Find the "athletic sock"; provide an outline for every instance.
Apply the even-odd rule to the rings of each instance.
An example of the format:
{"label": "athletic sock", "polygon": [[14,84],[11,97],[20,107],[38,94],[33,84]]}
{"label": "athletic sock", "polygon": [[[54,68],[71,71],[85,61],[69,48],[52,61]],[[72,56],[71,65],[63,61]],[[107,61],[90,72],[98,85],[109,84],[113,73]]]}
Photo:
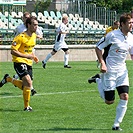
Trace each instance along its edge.
{"label": "athletic sock", "polygon": [[23,94],[24,104],[24,108],[25,108],[29,106],[30,96],[30,91],[31,93],[30,87],[24,86],[23,90]]}
{"label": "athletic sock", "polygon": [[122,121],[125,115],[127,109],[127,105],[128,101],[126,100],[124,100],[120,99],[119,103],[116,109],[116,116],[114,124],[114,127],[120,126],[119,125]]}
{"label": "athletic sock", "polygon": [[47,62],[52,56],[52,54],[50,53],[46,56],[45,60],[43,60],[44,63],[48,63]]}
{"label": "athletic sock", "polygon": [[96,78],[96,82],[98,86],[98,90],[101,98],[105,101],[105,96],[103,88],[102,83],[100,78]]}
{"label": "athletic sock", "polygon": [[22,86],[22,80],[18,80],[10,77],[7,77],[7,82],[10,82],[15,86],[21,89],[22,90],[23,89]]}
{"label": "athletic sock", "polygon": [[64,57],[64,65],[68,65],[69,54],[65,54]]}
{"label": "athletic sock", "polygon": [[31,90],[34,90],[33,86],[32,85]]}

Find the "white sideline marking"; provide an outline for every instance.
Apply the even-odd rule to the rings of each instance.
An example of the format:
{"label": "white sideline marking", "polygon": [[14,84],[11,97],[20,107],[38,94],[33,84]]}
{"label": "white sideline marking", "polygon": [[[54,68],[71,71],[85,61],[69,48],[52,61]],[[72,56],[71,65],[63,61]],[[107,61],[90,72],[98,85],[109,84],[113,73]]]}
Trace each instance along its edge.
{"label": "white sideline marking", "polygon": [[[97,90],[87,90],[89,91],[84,90],[82,91],[77,91],[63,92],[57,92],[51,93],[53,92],[49,93],[45,93],[35,94],[35,96],[37,96],[50,95],[61,94],[65,94],[78,93],[89,92],[93,92]],[[0,99],[5,98],[15,98],[22,97],[22,95],[17,95],[19,96],[1,96]]]}

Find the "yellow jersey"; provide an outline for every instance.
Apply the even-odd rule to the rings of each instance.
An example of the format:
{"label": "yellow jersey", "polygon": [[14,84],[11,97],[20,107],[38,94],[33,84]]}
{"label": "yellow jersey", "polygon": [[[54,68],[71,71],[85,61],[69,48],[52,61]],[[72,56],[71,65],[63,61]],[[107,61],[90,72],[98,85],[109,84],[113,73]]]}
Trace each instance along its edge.
{"label": "yellow jersey", "polygon": [[[12,43],[11,49],[14,50],[21,52],[19,53],[28,54],[32,54],[34,47],[36,44],[36,34],[34,33],[33,32],[32,36],[29,36],[24,32],[15,37]],[[19,57],[12,55],[12,61],[18,63],[26,63],[28,65],[32,66],[33,61],[30,59]]]}
{"label": "yellow jersey", "polygon": [[113,29],[111,25],[110,27],[107,28],[106,31],[105,35],[110,32],[114,30],[119,29],[117,28]]}
{"label": "yellow jersey", "polygon": [[113,31],[112,26],[108,27],[106,30],[106,34],[112,31]]}

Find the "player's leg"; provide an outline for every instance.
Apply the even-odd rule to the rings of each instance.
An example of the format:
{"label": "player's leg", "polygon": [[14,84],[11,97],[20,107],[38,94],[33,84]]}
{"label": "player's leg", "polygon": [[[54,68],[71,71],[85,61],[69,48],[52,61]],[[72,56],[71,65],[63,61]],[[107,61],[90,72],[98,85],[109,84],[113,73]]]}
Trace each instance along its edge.
{"label": "player's leg", "polygon": [[24,63],[14,63],[14,68],[18,75],[19,75],[20,79],[22,79],[23,93],[24,107],[24,111],[32,111],[32,109],[29,105],[30,100],[30,96],[32,84],[32,66],[30,66]]}
{"label": "player's leg", "polygon": [[103,83],[101,79],[102,78],[96,78],[96,81],[98,88],[99,93],[101,98],[105,101],[105,95]]}
{"label": "player's leg", "polygon": [[16,74],[12,76],[14,77],[12,78],[18,79],[19,79],[19,78],[18,74]]}
{"label": "player's leg", "polygon": [[117,83],[118,83],[116,88],[117,88],[118,93],[120,98],[120,100],[116,109],[116,116],[115,121],[113,127],[119,127],[119,126],[123,119],[125,115],[127,109],[128,99],[129,85],[128,73],[129,72],[125,71],[123,72],[121,73],[123,74],[119,73],[121,76],[117,79]]}
{"label": "player's leg", "polygon": [[31,90],[30,89],[32,86],[32,81],[29,74],[26,75],[22,77],[23,85],[23,92],[24,106],[24,111],[32,111],[32,109],[29,104],[30,100],[30,96]]}
{"label": "player's leg", "polygon": [[62,50],[63,50],[65,54],[64,55],[64,68],[71,68],[71,67],[68,62],[69,60],[69,49],[67,48],[62,48]]}
{"label": "player's leg", "polygon": [[0,83],[0,87],[1,87],[8,82],[10,82],[15,86],[21,89],[22,90],[23,89],[22,86],[22,80],[17,80],[9,76],[9,74],[5,74],[5,75],[1,81]]}
{"label": "player's leg", "polygon": [[30,76],[32,81],[31,92],[31,96],[35,95],[37,92],[34,88],[33,85],[33,74],[32,67],[31,66],[27,66],[28,68],[28,72]]}
{"label": "player's leg", "polygon": [[54,48],[51,53],[50,52],[42,62],[42,65],[44,69],[46,68],[46,64],[49,59],[54,55],[55,55],[56,51],[57,52]]}
{"label": "player's leg", "polygon": [[119,129],[120,128],[120,124],[122,121],[125,115],[127,109],[128,99],[128,93],[129,87],[127,86],[119,86],[118,88],[117,86],[118,95],[119,93],[120,100],[116,109],[116,116],[112,130]]}
{"label": "player's leg", "polygon": [[104,91],[104,87],[102,79],[102,74],[97,74],[88,79],[88,81],[90,84],[93,83],[97,83],[98,87],[98,89],[100,96],[103,100],[105,100]]}

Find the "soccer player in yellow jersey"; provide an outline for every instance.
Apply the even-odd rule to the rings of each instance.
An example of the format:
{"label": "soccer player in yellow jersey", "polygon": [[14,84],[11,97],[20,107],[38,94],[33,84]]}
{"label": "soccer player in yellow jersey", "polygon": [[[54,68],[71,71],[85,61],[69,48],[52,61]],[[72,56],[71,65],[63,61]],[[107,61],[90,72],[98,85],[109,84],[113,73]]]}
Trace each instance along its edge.
{"label": "soccer player in yellow jersey", "polygon": [[10,82],[14,85],[19,88],[23,91],[24,107],[24,111],[32,111],[32,106],[31,108],[29,104],[30,98],[30,93],[31,93],[30,89],[32,86],[32,78],[33,80],[32,73],[32,67],[33,59],[37,64],[39,60],[35,55],[32,50],[36,44],[36,34],[35,34],[38,24],[37,18],[35,17],[31,17],[26,20],[26,24],[27,30],[24,32],[20,34],[16,37],[14,39],[12,43],[11,49],[12,59],[13,63],[14,61],[14,68],[17,74],[19,75],[20,79],[21,80],[17,80],[9,76],[9,74],[5,74],[5,75],[1,82],[0,83],[0,87],[2,87],[5,83]]}
{"label": "soccer player in yellow jersey", "polygon": [[120,24],[119,21],[114,21],[114,22],[113,26],[108,27],[106,30],[106,31],[105,35],[110,32],[119,28]]}

